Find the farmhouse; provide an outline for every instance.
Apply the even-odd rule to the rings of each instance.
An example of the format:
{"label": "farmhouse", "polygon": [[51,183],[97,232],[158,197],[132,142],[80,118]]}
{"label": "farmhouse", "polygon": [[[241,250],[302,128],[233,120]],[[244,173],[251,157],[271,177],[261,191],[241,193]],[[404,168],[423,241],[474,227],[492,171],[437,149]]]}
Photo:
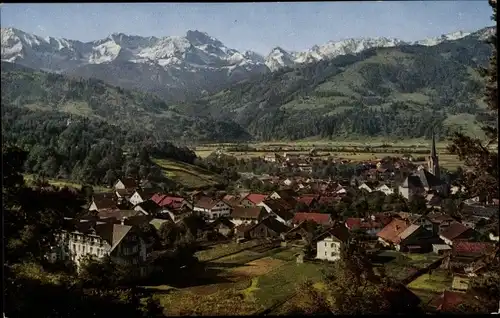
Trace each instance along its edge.
{"label": "farmhouse", "polygon": [[290,228],[278,221],[274,218],[269,216],[265,218],[257,224],[248,229],[248,236],[253,239],[258,238],[278,238],[282,233],[286,233]]}
{"label": "farmhouse", "polygon": [[230,215],[230,221],[236,225],[244,224],[242,223],[248,224],[252,223],[255,224],[262,220],[268,214],[264,208],[260,206],[252,207],[248,207],[238,206],[234,207]]}
{"label": "farmhouse", "polygon": [[153,191],[145,190],[136,190],[132,196],[130,197],[129,202],[135,206],[136,205],[147,200],[152,198],[154,194],[154,192]]}
{"label": "farmhouse", "polygon": [[233,233],[235,226],[235,224],[225,217],[220,217],[208,225],[208,229],[210,229],[222,235],[227,237],[231,235]]}
{"label": "farmhouse", "polygon": [[303,221],[312,221],[320,225],[328,226],[332,224],[332,219],[330,214],[317,213],[309,212],[297,212],[292,220],[292,224],[298,225],[299,224]]}
{"label": "farmhouse", "polygon": [[252,206],[256,206],[263,201],[268,197],[268,195],[262,194],[256,194],[252,193],[247,195],[241,200],[240,204],[243,206],[251,207]]}
{"label": "farmhouse", "polygon": [[117,203],[112,199],[110,198],[102,198],[102,199],[95,200],[94,198],[89,208],[89,211],[98,211],[108,209],[118,209]]}
{"label": "farmhouse", "polygon": [[469,228],[458,222],[454,221],[446,228],[440,232],[439,237],[448,245],[452,246],[454,241],[462,239],[468,239],[473,236],[475,232],[473,229]]}
{"label": "farmhouse", "polygon": [[257,205],[262,207],[270,214],[274,216],[277,220],[286,225],[290,225],[294,215],[292,211],[292,207],[284,200],[280,199],[267,199]]}
{"label": "farmhouse", "polygon": [[214,220],[221,216],[229,217],[231,212],[231,208],[228,204],[221,200],[214,200],[208,197],[201,197],[194,205],[193,211],[199,213],[206,218],[210,220]]}
{"label": "farmhouse", "polygon": [[409,226],[408,222],[404,220],[398,219],[393,219],[390,223],[385,226],[377,235],[381,243],[386,246],[397,245],[400,243],[400,239],[399,235],[405,231]]}
{"label": "farmhouse", "polygon": [[137,181],[132,178],[124,178],[122,179],[118,179],[114,186],[114,189],[118,191],[119,190],[136,190],[136,189],[138,185]]}
{"label": "farmhouse", "polygon": [[158,204],[151,200],[146,200],[136,205],[133,209],[137,211],[139,211],[146,215],[156,215],[159,211],[160,213],[161,208]]}

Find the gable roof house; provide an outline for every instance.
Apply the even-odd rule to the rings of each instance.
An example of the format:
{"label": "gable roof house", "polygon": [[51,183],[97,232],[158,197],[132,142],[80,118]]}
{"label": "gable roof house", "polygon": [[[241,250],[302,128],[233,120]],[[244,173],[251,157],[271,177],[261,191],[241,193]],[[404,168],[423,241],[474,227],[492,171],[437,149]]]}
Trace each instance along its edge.
{"label": "gable roof house", "polygon": [[319,195],[303,195],[295,198],[297,202],[297,203],[301,203],[306,205],[309,209],[310,208],[314,206],[318,203]]}
{"label": "gable roof house", "polygon": [[444,229],[439,233],[439,237],[448,245],[453,246],[455,240],[466,240],[472,237],[476,232],[472,229],[467,227],[459,222],[453,221],[448,227]]}
{"label": "gable roof house", "polygon": [[298,196],[298,193],[292,189],[281,189],[283,190],[279,190],[275,191],[269,195],[269,198],[274,199],[283,199],[287,201],[287,202],[291,202],[296,201],[295,198],[296,197]]}
{"label": "gable roof house", "polygon": [[285,200],[281,199],[267,199],[257,205],[263,207],[268,213],[274,217],[279,221],[286,225],[290,225],[294,215],[293,211],[292,213],[292,208]]}
{"label": "gable roof house", "polygon": [[225,217],[220,217],[213,222],[209,223],[207,229],[214,231],[222,235],[227,237],[231,235],[233,232],[236,226],[232,221]]}
{"label": "gable roof house", "polygon": [[345,222],[345,227],[351,231],[356,230],[360,230],[370,236],[376,236],[376,234],[382,230],[385,225],[383,223],[370,219],[368,220],[360,218],[347,218]]}
{"label": "gable roof house", "polygon": [[229,217],[231,211],[231,207],[226,203],[222,200],[215,199],[215,200],[209,197],[202,197],[198,199],[194,205],[193,210],[194,212],[199,213],[206,218],[210,220],[214,220],[221,216]]}
{"label": "gable roof house", "polygon": [[306,220],[312,221],[320,225],[327,226],[331,225],[332,223],[332,219],[330,214],[317,213],[309,212],[299,212],[294,215],[294,217],[292,220],[292,224],[297,225]]}
{"label": "gable roof house", "polygon": [[252,207],[248,207],[238,206],[233,208],[229,218],[234,225],[239,225],[244,223],[249,224],[251,223],[256,224],[266,216],[269,215],[264,208],[260,206]]}
{"label": "gable roof house", "polygon": [[384,193],[386,195],[394,194],[394,190],[387,185],[385,184],[383,184],[375,188],[375,191],[378,191]]}
{"label": "gable roof house", "polygon": [[122,264],[130,264],[137,265],[140,270],[140,274],[144,275],[147,269],[145,264],[148,251],[145,242],[138,233],[135,226],[116,224],[109,222],[103,222],[92,220],[65,218],[64,230],[57,235],[57,243],[55,255],[55,259],[65,260],[69,259],[73,260],[78,268],[80,267],[81,256],[90,255],[97,258],[101,258],[108,254],[115,261]]}
{"label": "gable roof house", "polygon": [[395,218],[381,230],[377,235],[381,243],[385,246],[398,245],[400,242],[400,234],[404,232],[410,225],[407,221]]}
{"label": "gable roof house", "polygon": [[151,199],[155,193],[154,191],[148,190],[144,190],[138,189],[140,190],[136,190],[131,197],[130,196],[129,202],[135,206],[136,205],[147,200]]}
{"label": "gable roof house", "polygon": [[240,202],[241,205],[250,207],[251,206],[255,206],[265,200],[268,196],[269,195],[263,194],[249,193],[251,194],[246,195]]}
{"label": "gable roof house", "polygon": [[139,211],[146,215],[156,215],[159,211],[160,213],[161,208],[157,203],[152,200],[146,200],[136,205],[133,209],[137,211]]}
{"label": "gable roof house", "polygon": [[97,211],[109,209],[118,209],[117,202],[110,198],[105,198],[95,199],[95,197],[90,205],[89,210],[90,211]]}
{"label": "gable roof house", "polygon": [[138,185],[137,181],[132,178],[124,178],[122,179],[118,179],[114,186],[114,189],[117,190],[137,190],[135,189],[139,186]]}
{"label": "gable roof house", "polygon": [[269,216],[260,221],[260,222],[254,225],[248,229],[248,236],[253,239],[258,238],[276,238],[280,237],[282,233],[288,232],[291,229],[274,218]]}

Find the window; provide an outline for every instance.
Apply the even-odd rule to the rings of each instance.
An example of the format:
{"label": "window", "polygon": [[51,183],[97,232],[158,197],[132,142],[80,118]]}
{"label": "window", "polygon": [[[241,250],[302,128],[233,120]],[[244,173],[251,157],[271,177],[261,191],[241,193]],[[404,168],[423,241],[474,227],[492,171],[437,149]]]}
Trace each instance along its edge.
{"label": "window", "polygon": [[92,255],[94,251],[92,250],[94,250],[93,247],[90,247],[90,252]]}
{"label": "window", "polygon": [[331,255],[332,257],[336,255],[335,254],[334,252],[331,252]]}
{"label": "window", "polygon": [[72,246],[73,251],[76,251],[76,244],[73,243]]}
{"label": "window", "polygon": [[331,243],[331,248],[334,248],[334,243]]}

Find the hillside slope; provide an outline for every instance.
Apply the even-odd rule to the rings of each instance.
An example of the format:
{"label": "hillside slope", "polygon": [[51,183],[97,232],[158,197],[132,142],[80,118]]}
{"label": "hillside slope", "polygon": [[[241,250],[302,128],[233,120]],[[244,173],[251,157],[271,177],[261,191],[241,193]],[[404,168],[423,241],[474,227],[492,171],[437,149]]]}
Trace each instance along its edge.
{"label": "hillside slope", "polygon": [[60,112],[71,114],[76,117],[86,117],[97,120],[103,120],[109,123],[131,129],[139,129],[149,131],[160,139],[209,140],[245,140],[250,136],[237,124],[229,120],[222,121],[212,119],[208,116],[202,117],[195,115],[184,115],[170,109],[164,101],[153,95],[131,90],[126,90],[106,84],[100,80],[90,79],[72,78],[63,75],[32,70],[8,63],[2,62],[1,91],[1,97],[2,105],[9,105],[36,110]]}
{"label": "hillside slope", "polygon": [[[328,61],[323,61],[299,68],[289,68],[265,75],[258,79],[245,81],[197,102],[175,105],[176,109],[186,114],[199,114],[210,115],[220,118],[233,118],[256,137],[266,140],[273,139],[299,139],[313,136],[330,137],[360,135],[406,137],[429,136],[433,127],[443,134],[458,129],[473,131],[477,128],[475,121],[478,117],[484,118],[482,96],[483,85],[477,69],[487,64],[492,48],[484,40],[485,34],[490,34],[490,27],[456,40],[444,42],[434,46],[422,46],[418,45],[369,49],[357,55],[344,55]],[[466,117],[467,122],[460,121]]]}

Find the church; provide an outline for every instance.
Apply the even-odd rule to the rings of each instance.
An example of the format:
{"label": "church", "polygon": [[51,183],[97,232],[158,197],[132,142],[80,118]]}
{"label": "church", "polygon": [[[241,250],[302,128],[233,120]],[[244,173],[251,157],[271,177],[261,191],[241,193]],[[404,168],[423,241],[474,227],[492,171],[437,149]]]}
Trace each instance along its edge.
{"label": "church", "polygon": [[435,135],[433,132],[430,154],[427,159],[427,169],[420,169],[409,176],[405,180],[399,187],[399,191],[402,196],[409,200],[411,200],[413,196],[418,195],[426,196],[430,191],[447,195],[447,190],[448,188],[446,183],[440,179],[440,174],[439,161],[436,149]]}

